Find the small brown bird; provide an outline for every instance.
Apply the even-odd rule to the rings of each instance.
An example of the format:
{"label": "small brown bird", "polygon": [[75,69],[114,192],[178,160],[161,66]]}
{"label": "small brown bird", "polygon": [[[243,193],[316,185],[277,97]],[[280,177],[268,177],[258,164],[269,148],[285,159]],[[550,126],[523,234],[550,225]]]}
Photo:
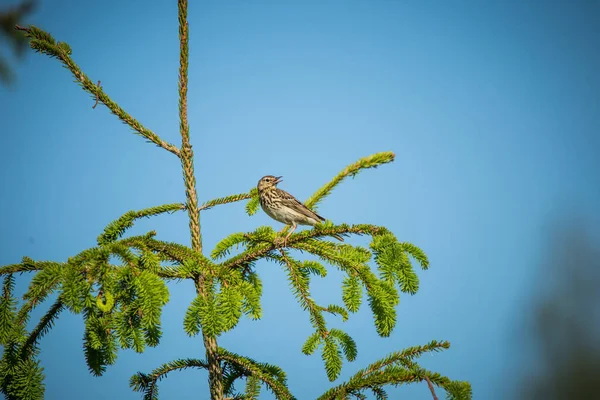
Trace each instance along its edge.
{"label": "small brown bird", "polygon": [[[325,219],[308,208],[286,191],[277,188],[277,184],[281,182],[281,176],[277,177],[271,175],[267,175],[260,179],[257,186],[259,197],[261,207],[267,215],[279,222],[293,226],[283,241],[285,247],[287,240],[297,227],[297,224],[314,226],[320,222],[325,221]],[[333,235],[336,239],[343,241],[342,237],[338,235]]]}

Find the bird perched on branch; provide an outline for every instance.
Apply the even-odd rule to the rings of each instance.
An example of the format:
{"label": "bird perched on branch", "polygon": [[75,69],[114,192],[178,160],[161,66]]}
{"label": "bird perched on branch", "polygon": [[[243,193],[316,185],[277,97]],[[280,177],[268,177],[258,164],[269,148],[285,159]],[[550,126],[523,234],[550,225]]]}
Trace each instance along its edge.
{"label": "bird perched on branch", "polygon": [[[281,176],[277,177],[271,175],[267,175],[260,179],[257,186],[259,197],[261,207],[267,215],[279,222],[292,226],[292,228],[284,239],[282,244],[285,246],[288,239],[297,227],[297,225],[308,225],[313,226],[326,219],[311,210],[286,191],[277,188],[277,184],[281,182]],[[332,235],[338,240],[343,241],[342,237],[338,235]]]}

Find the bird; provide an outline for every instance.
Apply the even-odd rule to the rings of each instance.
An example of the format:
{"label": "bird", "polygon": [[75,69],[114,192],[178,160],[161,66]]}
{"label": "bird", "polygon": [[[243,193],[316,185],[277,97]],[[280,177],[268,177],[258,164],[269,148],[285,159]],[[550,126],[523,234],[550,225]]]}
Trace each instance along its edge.
{"label": "bird", "polygon": [[[289,193],[276,187],[282,181],[281,176],[266,175],[259,180],[257,187],[261,207],[266,214],[277,221],[293,227],[283,240],[284,248],[288,239],[297,227],[297,225],[308,225],[313,226],[325,220],[324,218],[308,208]],[[338,240],[343,241],[342,237],[338,235],[332,235]]]}

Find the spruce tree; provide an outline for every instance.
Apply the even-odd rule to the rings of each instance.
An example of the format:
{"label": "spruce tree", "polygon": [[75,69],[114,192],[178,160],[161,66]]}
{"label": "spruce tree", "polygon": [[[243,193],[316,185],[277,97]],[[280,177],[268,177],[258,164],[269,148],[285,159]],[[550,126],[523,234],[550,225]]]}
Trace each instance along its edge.
{"label": "spruce tree", "polygon": [[[400,293],[414,295],[420,286],[415,266],[427,271],[429,263],[425,253],[414,244],[399,241],[386,227],[367,224],[354,225],[325,223],[292,235],[283,247],[281,239],[288,229],[277,232],[267,225],[250,232],[238,232],[225,237],[208,253],[203,249],[199,214],[217,206],[246,200],[246,213],[250,216],[256,213],[259,203],[256,189],[199,203],[187,115],[188,40],[187,0],[178,0],[180,52],[179,85],[179,106],[181,145],[167,143],[123,110],[75,64],[70,46],[35,26],[15,27],[26,35],[32,49],[57,59],[70,71],[79,85],[139,135],[180,159],[185,183],[185,203],[166,204],[126,213],[107,225],[97,239],[97,246],[82,251],[63,262],[35,261],[26,257],[19,263],[0,267],[3,280],[0,302],[0,341],[5,350],[0,365],[0,391],[9,399],[42,399],[44,395],[44,374],[38,358],[40,339],[51,330],[61,312],[67,311],[82,315],[85,324],[84,345],[85,358],[90,372],[98,377],[116,361],[119,348],[143,352],[146,346],[158,346],[161,338],[161,310],[170,298],[165,281],[193,280],[197,296],[188,307],[183,323],[187,335],[203,337],[205,359],[177,359],[146,372],[138,372],[130,378],[130,386],[146,399],[159,399],[158,382],[169,373],[186,368],[207,370],[211,399],[256,399],[263,387],[280,399],[294,399],[287,385],[285,372],[276,366],[234,353],[218,346],[218,336],[236,327],[242,316],[260,320],[262,283],[254,265],[270,260],[286,272],[292,291],[314,330],[301,347],[304,354],[320,353],[327,377],[333,382],[339,376],[344,360],[354,361],[359,347],[348,333],[327,323],[324,315],[332,314],[344,321],[360,309],[364,296],[373,315],[376,332],[382,337],[389,336],[395,325]],[[394,352],[360,370],[347,381],[332,387],[318,399],[366,399],[370,393],[378,399],[387,399],[386,387],[419,382],[427,386],[436,400],[435,387],[442,388],[450,399],[471,399],[470,385],[424,369],[417,362],[422,354],[449,349],[448,341],[432,341],[426,344]],[[155,231],[139,236],[126,236],[127,231],[141,218],[180,211],[188,213],[191,247],[158,239]],[[393,161],[394,153],[382,152],[365,157],[346,167],[304,203],[312,210],[346,178]],[[310,295],[311,277],[326,277],[329,267],[343,271],[342,304],[322,305]],[[31,311],[54,293],[58,298],[32,330],[26,330]],[[34,273],[29,287],[21,302],[14,297],[15,273]],[[370,237],[369,248],[329,240],[336,235],[361,235]],[[300,252],[313,258],[299,261]]]}

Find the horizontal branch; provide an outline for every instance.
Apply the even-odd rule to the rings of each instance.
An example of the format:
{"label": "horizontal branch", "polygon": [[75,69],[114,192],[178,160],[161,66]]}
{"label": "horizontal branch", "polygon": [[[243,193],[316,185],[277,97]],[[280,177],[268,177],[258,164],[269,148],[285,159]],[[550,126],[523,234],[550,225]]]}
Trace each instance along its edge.
{"label": "horizontal branch", "polygon": [[231,258],[223,262],[221,265],[226,268],[234,268],[243,267],[249,263],[253,262],[266,255],[273,250],[283,248],[294,248],[296,243],[301,243],[307,239],[311,239],[337,235],[343,234],[372,235],[382,234],[389,232],[386,228],[368,224],[350,225],[343,224],[336,226],[328,226],[318,225],[313,229],[291,235],[286,242],[286,246],[282,246],[274,243],[266,243],[255,247]]}
{"label": "horizontal branch", "polygon": [[38,271],[48,267],[60,265],[61,263],[50,261],[35,261],[27,257],[24,257],[22,263],[8,265],[0,267],[0,276],[10,274],[27,272]]}
{"label": "horizontal branch", "polygon": [[[186,246],[176,243],[162,241],[143,236],[137,236],[123,239],[118,242],[130,247],[142,250],[147,249],[158,253],[170,261],[175,262],[181,265],[185,265],[186,261],[193,260],[202,266],[207,263],[203,256]],[[195,274],[188,269],[184,270],[177,268],[165,266],[161,266],[160,270],[156,272],[158,276],[168,279],[180,279],[195,278]]]}
{"label": "horizontal branch", "polygon": [[199,211],[206,210],[211,208],[217,205],[219,205],[236,202],[252,198],[253,196],[252,192],[248,192],[246,193],[242,193],[215,199],[209,201],[204,203],[199,207]]}
{"label": "horizontal branch", "polygon": [[137,211],[129,211],[114,221],[107,225],[102,234],[97,239],[99,245],[106,244],[115,240],[122,236],[126,230],[132,227],[136,219],[158,215],[164,213],[171,213],[186,209],[186,205],[182,203],[175,203],[171,204],[167,204],[144,209]]}
{"label": "horizontal branch", "polygon": [[63,42],[56,42],[50,34],[32,25],[26,28],[16,25],[15,29],[26,32],[26,37],[30,38],[30,44],[31,48],[37,51],[59,59],[72,73],[84,90],[92,94],[93,98],[104,104],[115,115],[123,122],[128,125],[138,134],[150,141],[170,152],[180,157],[180,151],[178,147],[163,140],[155,133],[143,125],[126,112],[105,93],[99,84],[94,83],[80,68],[73,60],[70,56],[71,52],[70,46]]}
{"label": "horizontal branch", "polygon": [[33,271],[37,271],[42,268],[34,264],[26,264],[20,263],[18,264],[12,264],[0,267],[0,275],[5,275],[17,273],[29,272]]}

